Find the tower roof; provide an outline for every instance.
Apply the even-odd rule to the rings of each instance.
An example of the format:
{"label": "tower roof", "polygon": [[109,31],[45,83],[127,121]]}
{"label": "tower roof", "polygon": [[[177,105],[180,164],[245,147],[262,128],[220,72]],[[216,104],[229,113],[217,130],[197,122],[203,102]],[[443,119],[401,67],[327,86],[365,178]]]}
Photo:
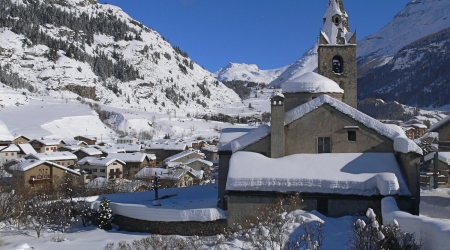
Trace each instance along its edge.
{"label": "tower roof", "polygon": [[344,90],[340,88],[338,84],[334,81],[328,78],[314,72],[308,72],[298,77],[288,81],[282,84],[282,93],[298,93],[302,92],[309,93],[344,93]]}
{"label": "tower roof", "polygon": [[324,25],[322,29],[321,34],[328,44],[332,45],[343,44],[348,44],[353,35],[350,31],[348,23],[348,16],[344,8],[342,0],[329,0],[328,7],[324,16],[323,17],[324,21]]}

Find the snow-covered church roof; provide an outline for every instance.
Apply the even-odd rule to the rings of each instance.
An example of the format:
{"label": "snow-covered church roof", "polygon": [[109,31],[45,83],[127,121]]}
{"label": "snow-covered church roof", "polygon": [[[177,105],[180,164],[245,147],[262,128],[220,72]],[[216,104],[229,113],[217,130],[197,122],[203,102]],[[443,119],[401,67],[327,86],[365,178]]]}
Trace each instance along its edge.
{"label": "snow-covered church roof", "polygon": [[[394,141],[394,150],[397,152],[407,153],[411,152],[419,154],[423,154],[422,149],[414,142],[406,137],[404,133],[400,133],[399,130],[385,124],[369,116],[342,102],[327,95],[322,95],[289,111],[284,114],[284,123],[287,125],[302,117],[325,104],[327,104],[352,118],[357,121],[374,130],[380,134],[389,138]],[[231,146],[233,152],[237,152],[246,147],[255,143],[270,134],[270,127],[267,125],[263,125],[250,132],[232,141]]]}
{"label": "snow-covered church roof", "polygon": [[314,93],[344,93],[344,90],[340,88],[338,84],[334,81],[317,73],[313,72],[308,72],[298,77],[288,81],[282,83],[282,93],[297,93],[301,92]]}
{"label": "snow-covered church roof", "polygon": [[274,159],[252,152],[237,152],[231,156],[226,188],[230,191],[264,191],[287,192],[317,193],[370,196],[375,195],[392,195],[397,194],[410,196],[411,194],[403,178],[395,157],[393,153],[352,153],[330,154],[297,154]]}

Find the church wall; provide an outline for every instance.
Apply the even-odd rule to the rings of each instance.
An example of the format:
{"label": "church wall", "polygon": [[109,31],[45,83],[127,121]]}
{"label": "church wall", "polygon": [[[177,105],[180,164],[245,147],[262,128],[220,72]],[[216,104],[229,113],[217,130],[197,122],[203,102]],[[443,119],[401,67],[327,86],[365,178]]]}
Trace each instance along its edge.
{"label": "church wall", "polygon": [[[344,90],[343,102],[357,109],[357,61],[356,53],[357,45],[323,45],[318,47],[318,73],[338,83],[340,87]],[[333,72],[332,65],[332,61],[333,57],[337,55],[343,57],[343,73],[338,74]]]}
{"label": "church wall", "polygon": [[[290,124],[286,126],[286,155],[305,153],[313,154],[318,153],[317,148],[317,137],[331,137],[331,153],[353,153],[376,152],[394,152],[393,145],[393,141],[388,138],[381,135],[375,131],[356,121],[352,118],[335,109],[327,104],[325,104],[316,109]],[[358,126],[360,129],[350,129],[356,132],[356,141],[348,141],[348,129],[343,128],[346,126]]]}
{"label": "church wall", "polygon": [[341,93],[284,93],[285,99],[285,112],[286,112],[300,105],[312,100],[313,99],[323,94],[326,94],[340,101],[342,101],[343,94]]}

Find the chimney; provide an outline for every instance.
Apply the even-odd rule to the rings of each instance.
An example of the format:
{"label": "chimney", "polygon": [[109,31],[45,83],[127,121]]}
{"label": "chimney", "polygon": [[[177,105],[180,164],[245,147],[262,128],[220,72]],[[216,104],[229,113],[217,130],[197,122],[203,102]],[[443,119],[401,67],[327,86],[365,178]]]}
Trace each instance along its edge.
{"label": "chimney", "polygon": [[285,156],[285,141],[284,120],[284,102],[285,98],[283,94],[279,93],[274,93],[270,99],[271,103],[271,158],[279,158]]}

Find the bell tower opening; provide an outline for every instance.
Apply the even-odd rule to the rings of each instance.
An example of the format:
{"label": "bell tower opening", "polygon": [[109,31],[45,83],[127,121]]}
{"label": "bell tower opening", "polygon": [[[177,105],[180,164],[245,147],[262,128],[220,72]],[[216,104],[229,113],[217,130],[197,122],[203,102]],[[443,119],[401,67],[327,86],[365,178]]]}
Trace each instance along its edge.
{"label": "bell tower opening", "polygon": [[332,60],[332,69],[334,73],[339,73],[337,74],[343,73],[343,64],[344,64],[343,60],[341,56],[334,56]]}

